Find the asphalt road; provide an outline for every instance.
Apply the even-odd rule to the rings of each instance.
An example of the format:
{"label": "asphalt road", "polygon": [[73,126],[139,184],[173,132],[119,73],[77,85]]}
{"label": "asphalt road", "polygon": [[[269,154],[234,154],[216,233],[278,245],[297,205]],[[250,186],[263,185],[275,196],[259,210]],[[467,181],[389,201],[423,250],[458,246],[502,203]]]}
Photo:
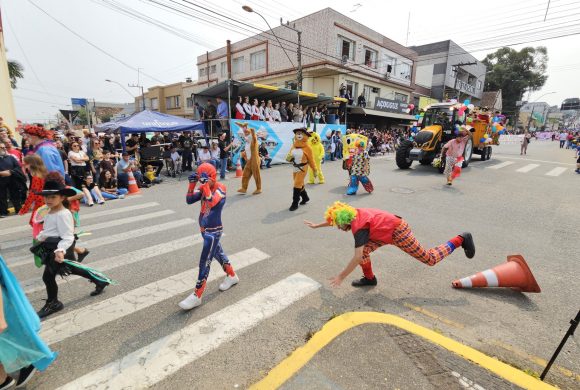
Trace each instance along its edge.
{"label": "asphalt road", "polygon": [[[260,379],[334,315],[350,311],[377,311],[400,315],[530,372],[541,372],[542,359],[548,360],[578,310],[580,279],[578,264],[580,231],[577,227],[579,182],[572,151],[559,149],[556,142],[531,142],[527,156],[519,156],[519,145],[500,145],[489,162],[475,159],[450,188],[433,167],[414,166],[408,171],[397,170],[391,155],[373,159],[370,173],[376,191],[370,196],[361,189],[356,197],[345,196],[346,175],[338,162],[323,164],[327,184],[308,186],[311,202],[294,213],[287,211],[291,201],[291,167],[277,166],[262,172],[263,195],[237,195],[239,179],[227,179],[228,198],[223,217],[226,234],[222,242],[242,282],[223,294],[216,289],[223,275],[215,261],[202,306],[185,314],[176,305],[192,290],[201,246],[196,236],[199,205],[185,205],[186,180],[171,180],[144,191],[140,197],[109,202],[105,205],[81,209],[82,228],[92,233],[78,243],[92,248],[86,263],[102,269],[119,282],[97,298],[88,295],[93,288],[82,280],[70,280],[60,285],[60,297],[66,309],[44,322],[43,335],[60,354],[54,365],[33,380],[28,388],[52,389],[69,384],[69,388],[82,388],[81,384],[107,384],[113,388],[137,379],[139,384],[164,389],[246,388]],[[347,281],[337,290],[330,287],[327,279],[341,271],[353,252],[353,235],[329,228],[312,230],[303,225],[303,219],[321,220],[326,206],[336,200],[348,201],[357,207],[383,208],[406,219],[425,246],[437,245],[464,231],[472,231],[477,247],[475,259],[467,259],[460,249],[435,267],[427,267],[392,246],[379,249],[372,257],[379,285],[371,290],[354,289]],[[452,290],[451,281],[505,262],[507,254],[522,253],[543,290],[541,294],[523,294],[506,289]],[[2,254],[26,287],[35,309],[44,305],[41,272],[27,258],[28,231],[23,229],[28,217],[13,217],[1,220]],[[580,388],[580,352],[577,335],[567,344],[549,378],[564,388]],[[365,362],[365,351],[354,349],[347,358]],[[331,354],[337,363],[346,358]],[[349,280],[361,277],[357,269]]]}

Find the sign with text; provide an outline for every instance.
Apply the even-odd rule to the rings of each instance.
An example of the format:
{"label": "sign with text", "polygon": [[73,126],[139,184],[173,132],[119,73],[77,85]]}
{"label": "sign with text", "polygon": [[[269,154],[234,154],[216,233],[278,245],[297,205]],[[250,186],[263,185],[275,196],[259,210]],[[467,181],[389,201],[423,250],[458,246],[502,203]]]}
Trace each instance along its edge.
{"label": "sign with text", "polygon": [[466,82],[459,80],[457,80],[456,85],[456,89],[467,92],[471,94],[475,94],[475,86],[472,85]]}
{"label": "sign with text", "polygon": [[395,100],[386,99],[384,98],[376,97],[375,102],[374,109],[380,111],[398,113],[405,113],[408,108],[408,103],[403,102]]}

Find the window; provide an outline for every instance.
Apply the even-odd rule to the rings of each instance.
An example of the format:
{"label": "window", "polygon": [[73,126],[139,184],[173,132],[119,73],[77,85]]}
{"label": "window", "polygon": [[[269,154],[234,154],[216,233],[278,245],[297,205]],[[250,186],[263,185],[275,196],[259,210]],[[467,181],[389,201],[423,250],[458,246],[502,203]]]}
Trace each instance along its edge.
{"label": "window", "polygon": [[265,50],[263,50],[258,52],[250,54],[250,70],[253,71],[266,68],[265,67],[265,61],[266,57],[265,54]]}
{"label": "window", "polygon": [[382,64],[381,64],[384,71],[384,72],[388,73],[392,73],[395,65],[396,59],[386,54],[383,54]]}
{"label": "window", "polygon": [[395,93],[394,96],[395,100],[405,103],[409,102],[408,101],[408,95],[397,93]]}
{"label": "window", "polygon": [[177,108],[181,107],[180,100],[181,96],[174,96],[175,107]]}
{"label": "window", "polygon": [[186,106],[189,108],[193,107],[193,101],[191,97],[187,97],[186,100]]}
{"label": "window", "polygon": [[354,56],[355,42],[351,40],[341,36],[338,36],[338,53],[343,60],[343,61],[348,60],[354,61]]}
{"label": "window", "polygon": [[206,76],[207,74],[206,72],[207,68],[205,67],[201,67],[203,68],[199,68],[199,76],[200,78]]}
{"label": "window", "polygon": [[377,69],[377,51],[367,48],[365,48],[365,51],[364,64],[369,67]]}
{"label": "window", "polygon": [[407,63],[401,63],[399,66],[398,73],[397,77],[402,78],[409,80],[411,79],[411,65]]}
{"label": "window", "polygon": [[227,63],[225,62],[221,62],[220,67],[220,76],[223,77],[227,77]]}
{"label": "window", "polygon": [[171,97],[166,97],[165,101],[166,105],[166,109],[180,108],[180,96],[169,96]]}
{"label": "window", "polygon": [[354,99],[358,97],[358,83],[352,81],[346,80],[346,85],[348,94],[350,95],[351,99]]}
{"label": "window", "polygon": [[233,59],[232,64],[232,72],[235,76],[235,74],[239,74],[244,72],[244,56]]}
{"label": "window", "polygon": [[216,72],[216,65],[211,65],[210,70],[210,74],[215,74]]}
{"label": "window", "polygon": [[480,90],[481,90],[482,86],[482,83],[479,79],[477,82],[477,89]]}
{"label": "window", "polygon": [[150,99],[150,106],[152,110],[157,110],[159,109],[159,105],[158,98],[154,98]]}

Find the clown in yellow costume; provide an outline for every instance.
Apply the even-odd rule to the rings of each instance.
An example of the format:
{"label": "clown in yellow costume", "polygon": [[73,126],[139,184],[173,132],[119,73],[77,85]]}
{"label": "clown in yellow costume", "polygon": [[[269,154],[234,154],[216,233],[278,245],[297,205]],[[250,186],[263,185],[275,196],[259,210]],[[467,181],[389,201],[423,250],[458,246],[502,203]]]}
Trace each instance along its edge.
{"label": "clown in yellow costume", "polygon": [[[322,144],[320,136],[315,132],[309,132],[310,136],[308,140],[308,143],[312,151],[313,158],[316,166],[317,175],[319,184],[324,184],[325,180],[322,172],[321,165],[325,155],[324,147]],[[314,184],[316,176],[313,169],[309,169],[309,179],[308,184]]]}
{"label": "clown in yellow costume", "polygon": [[293,145],[285,159],[293,164],[293,199],[292,204],[289,210],[294,212],[298,207],[298,202],[303,205],[310,201],[304,186],[304,182],[308,165],[314,172],[314,177],[318,174],[315,161],[314,162],[312,151],[308,143],[309,134],[305,128],[300,128],[292,130],[295,133]]}
{"label": "clown in yellow costume", "polygon": [[248,123],[236,122],[239,127],[243,129],[245,141],[245,148],[241,153],[246,162],[243,172],[241,188],[237,191],[241,193],[246,193],[250,178],[253,176],[256,184],[256,189],[253,193],[254,195],[262,193],[261,187],[260,164],[259,147],[255,130],[252,128],[248,129]]}

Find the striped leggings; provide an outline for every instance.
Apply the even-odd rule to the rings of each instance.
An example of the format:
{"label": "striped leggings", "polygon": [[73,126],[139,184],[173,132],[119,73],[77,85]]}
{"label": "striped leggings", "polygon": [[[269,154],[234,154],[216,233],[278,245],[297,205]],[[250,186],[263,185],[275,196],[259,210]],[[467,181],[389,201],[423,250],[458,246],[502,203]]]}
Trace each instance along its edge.
{"label": "striped leggings", "polygon": [[[461,246],[463,239],[461,236],[456,236],[444,244],[438,246],[430,249],[425,249],[415,237],[408,224],[405,220],[401,220],[400,225],[394,230],[392,238],[392,244],[421,262],[429,266],[433,266],[452,253],[457,247]],[[374,275],[372,271],[370,256],[372,252],[386,244],[383,242],[370,240],[363,248],[363,259],[360,264],[364,275],[367,279],[373,279]]]}

